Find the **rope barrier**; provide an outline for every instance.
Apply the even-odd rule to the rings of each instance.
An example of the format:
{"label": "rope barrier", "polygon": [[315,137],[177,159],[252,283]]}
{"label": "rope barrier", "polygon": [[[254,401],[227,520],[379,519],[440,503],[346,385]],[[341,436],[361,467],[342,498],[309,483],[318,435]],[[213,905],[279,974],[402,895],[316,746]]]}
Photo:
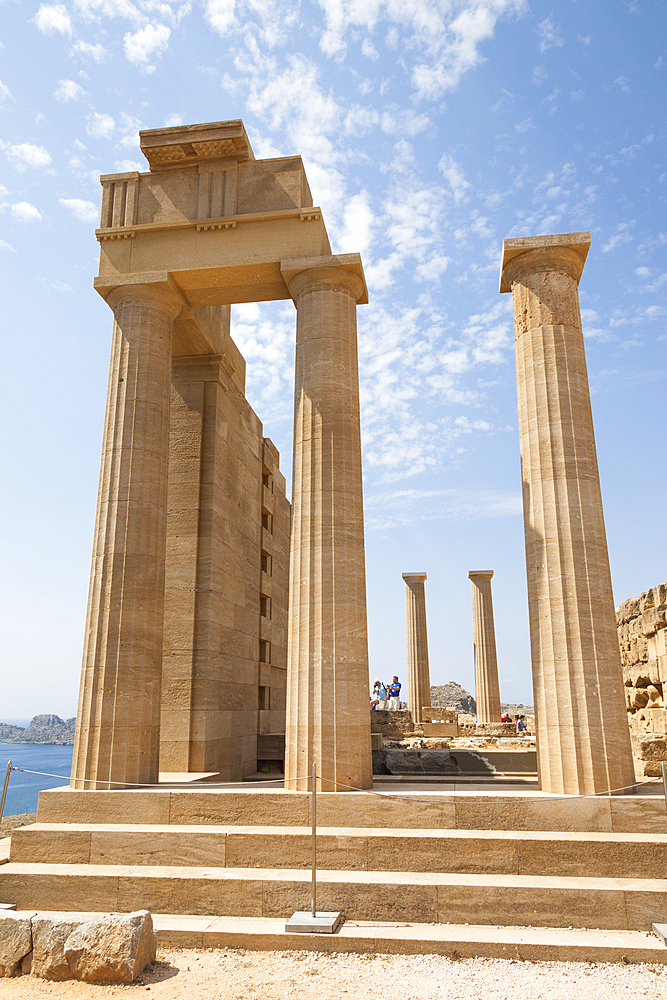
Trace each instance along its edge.
{"label": "rope barrier", "polygon": [[[67,776],[12,766],[10,770],[14,771],[57,778],[67,781],[78,781],[88,783],[110,785],[116,785],[129,790],[136,788],[163,788],[171,784],[182,784],[177,782],[171,783],[167,782],[161,783],[118,782],[105,779],[90,779]],[[570,800],[575,797],[579,799],[613,795],[617,793],[642,786],[656,780],[652,778],[646,778],[633,784],[586,795],[550,795],[550,799],[561,799]],[[330,779],[317,775],[318,780],[329,784],[375,796],[396,798],[400,793],[393,791],[381,792],[374,789],[366,789]],[[311,774],[288,779],[284,777],[256,782],[264,786],[270,784],[280,784],[285,786],[294,782],[311,779]],[[209,784],[222,784],[226,787],[236,786],[246,788],[255,783],[245,782],[212,782]],[[424,775],[424,780],[428,783],[428,776]],[[196,783],[204,785],[210,783]],[[195,783],[186,783],[190,785]]]}

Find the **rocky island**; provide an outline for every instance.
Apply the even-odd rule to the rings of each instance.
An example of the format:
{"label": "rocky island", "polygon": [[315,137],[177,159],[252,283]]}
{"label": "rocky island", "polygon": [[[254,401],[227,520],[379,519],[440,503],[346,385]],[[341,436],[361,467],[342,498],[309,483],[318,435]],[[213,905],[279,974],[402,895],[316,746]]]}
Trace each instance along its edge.
{"label": "rocky island", "polygon": [[34,716],[27,728],[0,722],[0,743],[48,744],[57,745],[73,745],[74,741],[76,717],[65,720],[54,714],[42,714]]}

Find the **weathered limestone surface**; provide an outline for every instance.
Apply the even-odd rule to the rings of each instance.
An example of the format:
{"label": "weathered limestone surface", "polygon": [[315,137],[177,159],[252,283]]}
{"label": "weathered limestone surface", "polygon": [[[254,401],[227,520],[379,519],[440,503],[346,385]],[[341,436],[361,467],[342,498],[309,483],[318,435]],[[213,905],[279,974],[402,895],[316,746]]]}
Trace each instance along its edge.
{"label": "weathered limestone surface", "polygon": [[64,948],[65,956],[71,971],[69,977],[92,982],[118,981],[131,983],[146,966],[155,961],[157,941],[150,912],[143,910],[127,914],[119,913],[106,914],[99,919],[81,923],[68,937]]}
{"label": "weathered limestone surface", "polygon": [[51,980],[66,980],[72,978],[72,970],[65,954],[65,946],[71,933],[80,925],[81,919],[69,918],[61,914],[49,916],[38,915],[32,918],[32,930],[33,946],[31,966],[32,975]]}
{"label": "weathered limestone surface", "polygon": [[21,962],[30,952],[32,947],[31,921],[30,916],[20,916],[7,913],[0,918],[0,976],[7,977],[13,976]]}
{"label": "weathered limestone surface", "polygon": [[473,619],[475,682],[475,696],[478,723],[484,725],[500,723],[501,711],[491,586],[492,570],[470,571],[468,575],[472,583]]}
{"label": "weathered limestone surface", "polygon": [[297,308],[294,442],[285,776],[287,789],[307,789],[313,760],[316,764],[322,790],[332,791],[350,785],[366,789],[372,785],[370,737],[364,543],[356,321],[356,304],[366,293],[359,255],[282,262],[283,272]]}
{"label": "weathered limestone surface", "polygon": [[427,573],[403,573],[402,577],[406,584],[406,627],[407,649],[407,704],[414,723],[422,722],[422,707],[430,707],[430,675],[429,670],[425,591],[424,584],[427,578]]}
{"label": "weathered limestone surface", "polygon": [[173,358],[167,532],[167,554],[160,762],[162,772],[217,772],[224,779],[236,782],[257,769],[257,733],[284,733],[286,673],[288,556],[290,510],[274,444],[262,436],[262,425],[244,397],[242,361],[228,335],[228,315],[224,354]]}
{"label": "weathered limestone surface", "polygon": [[624,788],[634,781],[615,619],[577,288],[590,241],[588,233],[505,240],[500,290],[512,290],[513,295],[529,609],[540,784],[544,791],[575,794],[589,794]]}
{"label": "weathered limestone surface", "polygon": [[[72,770],[73,775],[95,780],[98,788],[113,787],[112,782],[156,782],[158,775],[159,724],[166,527],[170,381],[173,319],[181,310],[181,299],[167,286],[140,284],[115,289],[107,298],[115,317],[109,385],[82,672]],[[82,781],[73,781],[74,787],[92,787]]]}
{"label": "weathered limestone surface", "polygon": [[667,584],[661,584],[621,604],[616,613],[619,644],[623,669],[628,720],[632,736],[632,749],[637,775],[641,777],[657,776],[661,774],[660,762],[667,759],[665,740],[667,732],[667,712],[664,685],[667,681]]}

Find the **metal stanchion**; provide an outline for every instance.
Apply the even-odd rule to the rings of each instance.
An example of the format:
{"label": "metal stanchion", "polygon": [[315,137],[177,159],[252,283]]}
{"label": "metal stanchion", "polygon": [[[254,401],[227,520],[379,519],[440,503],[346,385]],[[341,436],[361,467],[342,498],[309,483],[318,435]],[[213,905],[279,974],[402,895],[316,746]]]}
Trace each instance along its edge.
{"label": "metal stanchion", "polygon": [[317,912],[316,905],[316,896],[317,890],[316,877],[316,764],[313,761],[311,777],[311,911],[296,911],[286,923],[285,928],[286,932],[297,933],[334,933],[341,923],[342,913],[335,911]]}
{"label": "metal stanchion", "polygon": [[10,759],[7,766],[1,800],[0,801],[0,823],[2,819],[4,814],[4,808],[10,775],[12,770],[12,763]]}

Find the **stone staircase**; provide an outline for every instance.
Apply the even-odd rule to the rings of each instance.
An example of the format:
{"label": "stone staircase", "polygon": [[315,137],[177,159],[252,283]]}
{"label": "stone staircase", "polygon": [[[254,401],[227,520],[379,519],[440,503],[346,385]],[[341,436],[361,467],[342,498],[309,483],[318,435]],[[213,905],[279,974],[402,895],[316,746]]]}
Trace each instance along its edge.
{"label": "stone staircase", "polygon": [[[585,928],[613,932],[644,932],[667,919],[667,814],[663,797],[651,794],[609,798],[558,798],[527,792],[404,791],[376,793],[326,793],[318,795],[318,909],[342,910],[348,922],[472,925],[494,928]],[[9,863],[0,868],[0,901],[16,904],[19,909],[104,911],[146,908],[157,914],[280,921],[310,904],[310,796],[256,788],[234,791],[202,787],[100,792],[59,789],[41,793],[37,824],[13,832]]]}

